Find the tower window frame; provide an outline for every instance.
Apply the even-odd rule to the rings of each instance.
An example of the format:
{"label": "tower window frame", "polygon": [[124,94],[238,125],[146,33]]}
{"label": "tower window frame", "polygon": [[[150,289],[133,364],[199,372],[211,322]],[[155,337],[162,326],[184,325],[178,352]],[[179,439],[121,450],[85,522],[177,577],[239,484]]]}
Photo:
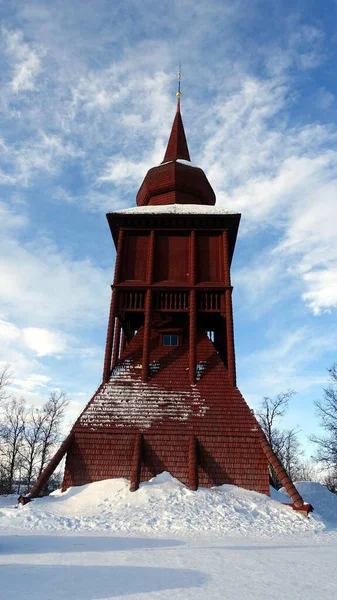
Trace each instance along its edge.
{"label": "tower window frame", "polygon": [[175,333],[166,332],[162,334],[162,345],[166,347],[176,347],[180,345],[180,338],[179,334]]}

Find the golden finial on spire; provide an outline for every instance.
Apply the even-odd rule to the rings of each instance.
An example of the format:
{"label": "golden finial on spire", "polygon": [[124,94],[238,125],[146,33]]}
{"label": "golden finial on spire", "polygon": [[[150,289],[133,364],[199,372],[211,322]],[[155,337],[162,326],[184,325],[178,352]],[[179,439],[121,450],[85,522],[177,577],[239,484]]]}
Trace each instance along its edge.
{"label": "golden finial on spire", "polygon": [[178,91],[176,93],[176,97],[178,98],[178,102],[180,99],[182,94],[181,93],[181,63],[179,63],[178,74]]}

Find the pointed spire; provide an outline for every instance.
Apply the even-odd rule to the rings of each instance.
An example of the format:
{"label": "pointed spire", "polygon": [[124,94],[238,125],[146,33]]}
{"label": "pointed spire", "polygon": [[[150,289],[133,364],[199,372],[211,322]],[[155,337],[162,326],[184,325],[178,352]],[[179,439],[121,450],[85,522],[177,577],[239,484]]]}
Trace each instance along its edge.
{"label": "pointed spire", "polygon": [[190,157],[180,110],[181,86],[181,66],[179,66],[178,77],[178,90],[176,94],[177,98],[177,103],[176,114],[173,123],[169,140],[163,162],[173,161],[179,159],[190,161]]}

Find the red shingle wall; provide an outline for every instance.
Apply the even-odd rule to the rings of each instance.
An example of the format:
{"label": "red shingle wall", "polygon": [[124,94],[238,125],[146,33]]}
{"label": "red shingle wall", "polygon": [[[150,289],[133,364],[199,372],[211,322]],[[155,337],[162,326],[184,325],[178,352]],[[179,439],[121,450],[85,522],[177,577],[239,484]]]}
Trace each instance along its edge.
{"label": "red shingle wall", "polygon": [[152,376],[146,384],[141,383],[141,369],[142,329],[137,334],[123,355],[119,365],[106,385],[101,388],[75,425],[74,430],[75,439],[68,455],[65,473],[64,488],[102,479],[118,477],[130,478],[132,456],[136,436],[140,431],[144,437],[141,481],[165,470],[183,482],[188,483],[188,451],[191,434],[198,439],[199,485],[210,486],[231,483],[268,494],[269,484],[267,461],[261,449],[256,421],[237,388],[233,387],[228,380],[225,368],[212,343],[204,333],[198,334],[197,361],[202,367],[195,386],[190,386],[188,375],[188,341],[176,348],[161,346],[160,335],[156,330],[152,331],[150,358]]}
{"label": "red shingle wall", "polygon": [[[137,206],[161,204],[170,204],[177,201],[181,203],[192,203],[208,205],[215,205],[215,194],[205,174],[201,169],[174,161],[151,168],[146,175],[137,195]],[[166,199],[164,203],[164,196]]]}
{"label": "red shingle wall", "polygon": [[222,239],[220,235],[214,235],[206,234],[204,235],[198,232],[196,239],[197,276],[197,281],[202,282],[217,282],[221,280],[220,273],[220,251],[219,247],[221,239]]}
{"label": "red shingle wall", "polygon": [[100,432],[84,431],[80,433],[76,433],[70,449],[67,456],[63,484],[63,490],[73,485],[80,485],[109,478],[130,477],[130,468],[132,456],[133,444],[133,436],[128,434],[124,435]]}
{"label": "red shingle wall", "polygon": [[[202,436],[198,440],[199,486],[210,487],[226,483],[269,494],[269,479],[266,461],[256,438],[230,438],[214,436]],[[63,486],[63,490],[73,485],[80,485],[99,480],[122,477],[130,479],[132,455],[135,437],[132,433],[121,434],[116,432],[100,433],[92,431],[77,433],[67,457]],[[158,435],[150,433],[144,436],[144,445],[141,473],[141,481],[145,481],[162,472],[167,471],[188,486],[188,460],[189,436],[169,434]]]}
{"label": "red shingle wall", "polygon": [[125,237],[124,241],[123,256],[121,279],[123,281],[145,281],[146,279],[147,256],[149,235],[133,234],[128,233]]}
{"label": "red shingle wall", "polygon": [[188,281],[189,273],[189,237],[185,235],[159,234],[155,240],[154,265],[154,279],[156,282],[161,281],[180,281],[178,282]]}

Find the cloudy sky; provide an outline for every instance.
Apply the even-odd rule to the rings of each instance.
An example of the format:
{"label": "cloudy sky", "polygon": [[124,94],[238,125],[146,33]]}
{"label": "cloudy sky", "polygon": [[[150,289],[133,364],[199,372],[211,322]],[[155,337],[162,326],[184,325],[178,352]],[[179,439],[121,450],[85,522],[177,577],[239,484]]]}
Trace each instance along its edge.
{"label": "cloudy sky", "polygon": [[112,275],[115,255],[104,213],[135,204],[135,195],[148,168],[161,162],[174,114],[177,65],[181,59],[183,74],[183,115],[192,161],[204,169],[217,195],[217,204],[243,213],[233,267],[235,326],[239,386],[252,407],[256,407],[261,397],[290,389],[297,390],[285,425],[301,427],[303,439],[316,428],[313,403],[328,380],[326,369],[337,357],[337,152],[336,93],[337,1],[288,0],[142,0],[60,0],[32,1],[0,0],[1,25],[0,58],[0,362],[10,363],[15,374],[14,391],[39,405],[53,388],[64,388],[72,398],[69,423],[100,383]]}

